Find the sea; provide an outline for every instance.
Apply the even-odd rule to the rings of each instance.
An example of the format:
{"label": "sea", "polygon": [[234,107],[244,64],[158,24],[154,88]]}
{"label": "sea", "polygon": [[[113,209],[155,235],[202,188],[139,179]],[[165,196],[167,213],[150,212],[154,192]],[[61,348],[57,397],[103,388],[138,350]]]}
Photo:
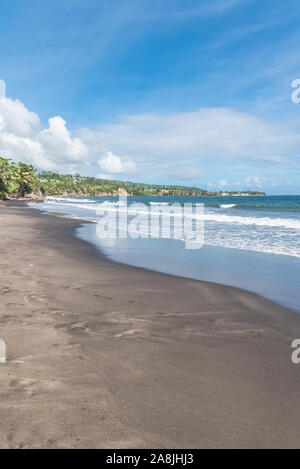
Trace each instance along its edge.
{"label": "sea", "polygon": [[79,219],[83,222],[76,232],[76,236],[95,245],[106,256],[114,261],[180,276],[229,285],[255,292],[265,297],[276,301],[300,313],[300,196],[225,196],[215,197],[211,196],[197,197],[128,197],[126,201],[130,215],[134,218],[135,210],[130,211],[130,207],[136,207],[135,203],[144,204],[145,211],[173,204],[187,205],[195,207],[204,205],[203,223],[204,227],[204,245],[198,249],[186,249],[185,239],[175,238],[171,233],[162,237],[137,236],[107,238],[99,237],[97,228],[104,212],[108,213],[118,209],[119,213],[126,209],[124,199],[116,197],[103,196],[99,197],[49,197],[42,203],[29,202],[29,205],[46,213]]}

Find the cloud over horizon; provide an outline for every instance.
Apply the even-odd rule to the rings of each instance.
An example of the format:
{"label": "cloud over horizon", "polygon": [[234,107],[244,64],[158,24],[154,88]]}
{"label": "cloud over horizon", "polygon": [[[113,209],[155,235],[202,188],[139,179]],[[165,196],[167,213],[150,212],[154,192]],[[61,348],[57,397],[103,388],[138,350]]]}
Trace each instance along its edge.
{"label": "cloud over horizon", "polygon": [[201,108],[195,111],[169,114],[140,114],[123,116],[117,124],[104,124],[100,126],[96,130],[84,129],[79,130],[79,134],[84,141],[87,137],[90,142],[107,145],[119,154],[126,153],[132,157],[147,158],[151,161],[169,157],[184,161],[191,159],[202,161],[207,160],[211,161],[222,159],[242,161],[246,159],[249,164],[249,159],[257,163],[284,162],[299,155],[300,136],[286,124],[271,123],[252,115],[229,108]]}
{"label": "cloud over horizon", "polygon": [[38,115],[30,111],[18,100],[12,100],[3,96],[0,100],[0,152],[3,156],[31,163],[39,169],[44,170],[59,170],[62,168],[71,168],[88,164],[88,150],[79,138],[72,138],[66,126],[66,122],[61,117],[57,116],[48,119],[49,127],[45,129],[41,129],[40,120]]}
{"label": "cloud over horizon", "polygon": [[[271,123],[246,113],[229,108],[202,108],[195,111],[167,114],[140,114],[122,116],[116,124],[103,124],[94,129],[82,128],[71,133],[64,118],[57,116],[48,119],[48,128],[41,128],[39,116],[25,107],[21,101],[4,97],[0,99],[0,155],[29,162],[41,170],[52,170],[82,173],[84,175],[99,175],[106,178],[121,177],[143,178],[150,172],[156,177],[165,177],[174,182],[196,181],[208,171],[207,164],[211,169],[220,162],[256,168],[268,165],[292,165],[299,161],[300,136],[296,129],[289,128],[286,124]],[[258,180],[251,179],[252,183],[258,184]]]}

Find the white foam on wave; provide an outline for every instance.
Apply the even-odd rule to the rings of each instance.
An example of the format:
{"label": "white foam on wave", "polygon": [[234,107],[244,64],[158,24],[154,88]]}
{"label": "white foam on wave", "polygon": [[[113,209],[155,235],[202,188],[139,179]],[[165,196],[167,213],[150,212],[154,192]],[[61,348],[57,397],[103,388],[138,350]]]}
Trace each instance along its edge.
{"label": "white foam on wave", "polygon": [[[209,212],[204,213],[204,221],[211,222],[242,225],[251,225],[263,227],[283,228],[288,229],[300,230],[300,219],[282,218],[260,217],[250,217],[224,214]],[[104,209],[104,208],[108,211],[120,210],[121,211],[126,211],[126,208],[117,208],[125,203],[121,201],[119,202],[105,201],[99,204],[95,203],[91,206],[83,206],[88,203],[93,201],[80,201],[80,207],[78,207],[78,201],[73,199],[69,199],[73,202],[69,203],[66,199],[60,199],[67,202],[58,204],[61,205],[70,206],[90,210],[97,210],[97,208]],[[147,214],[147,211],[138,210],[138,213],[143,214]],[[128,209],[129,213],[134,213],[129,204]],[[182,215],[179,213],[174,213],[175,218]],[[152,202],[150,203],[154,205],[161,205],[160,203]],[[165,205],[169,205],[169,203],[162,203]],[[225,204],[231,206],[236,204]],[[190,217],[195,217],[195,215],[190,215]],[[57,199],[48,199],[51,201]]]}
{"label": "white foam on wave", "polygon": [[98,202],[96,201],[95,201],[84,199],[77,199],[64,197],[60,197],[48,196],[45,200],[45,202],[53,201],[56,202],[70,202],[74,203],[83,204],[89,203],[94,204]]}
{"label": "white foam on wave", "polygon": [[239,236],[233,238],[229,235],[225,236],[214,236],[216,235],[207,236],[206,232],[205,245],[219,247],[242,250],[250,251],[254,252],[258,252],[266,254],[283,255],[291,257],[295,257],[300,258],[300,246],[292,246],[287,244],[284,237],[276,242],[270,244],[269,240],[258,239],[254,239],[249,237]]}
{"label": "white foam on wave", "polygon": [[220,206],[219,204],[220,208],[227,209],[232,208],[238,205],[236,204],[220,204]]}
{"label": "white foam on wave", "polygon": [[235,224],[246,225],[251,225],[265,227],[281,228],[290,229],[300,230],[300,220],[295,219],[281,218],[259,217],[254,217],[234,216],[222,214],[206,213],[204,217],[205,221],[221,223]]}
{"label": "white foam on wave", "polygon": [[[73,207],[82,210],[91,210],[96,211],[99,206],[99,204],[87,204],[83,203],[79,204],[66,202],[65,203],[61,203],[56,205],[56,209],[62,208],[65,207]],[[47,209],[47,204],[45,204],[43,208],[46,209]],[[55,206],[55,204],[48,204],[50,205]]]}
{"label": "white foam on wave", "polygon": [[150,202],[150,205],[169,205],[169,202]]}
{"label": "white foam on wave", "polygon": [[103,202],[98,204],[98,205],[113,206],[125,205],[125,202],[123,201],[115,201],[117,202],[111,201],[105,201]]}
{"label": "white foam on wave", "polygon": [[[299,242],[300,220],[292,218],[242,216],[230,214],[219,211],[210,211],[207,208],[204,215],[205,243],[207,245],[239,249],[272,254],[292,256],[300,258],[300,246]],[[30,203],[30,205],[43,210],[52,209],[54,205],[56,210],[65,211],[63,207],[69,207],[73,209],[69,212],[69,217],[92,221],[95,223],[107,212],[125,212],[127,209],[117,202],[107,200],[101,203],[97,200],[93,201],[84,199],[80,200],[72,198],[47,198],[44,204],[40,204]],[[137,214],[149,214],[149,210],[144,210],[140,208],[128,205],[128,215],[133,216]],[[152,210],[155,214],[161,203],[153,202],[154,206]],[[168,203],[163,203],[167,212],[173,207]],[[182,215],[176,211],[170,215],[176,218]],[[234,204],[224,204],[227,208]],[[188,217],[195,217],[195,212],[193,215],[189,214]],[[202,215],[198,214],[198,218],[202,219]]]}

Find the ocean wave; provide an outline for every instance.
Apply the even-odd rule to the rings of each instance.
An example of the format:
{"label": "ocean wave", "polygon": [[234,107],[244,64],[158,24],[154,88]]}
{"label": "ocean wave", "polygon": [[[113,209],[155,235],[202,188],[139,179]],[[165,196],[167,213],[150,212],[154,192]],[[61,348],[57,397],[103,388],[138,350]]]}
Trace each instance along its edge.
{"label": "ocean wave", "polygon": [[[230,213],[215,208],[212,212],[209,208],[205,208],[204,216],[195,209],[193,215],[189,214],[189,218],[204,219],[205,239],[205,245],[217,246],[281,255],[300,257],[299,233],[300,229],[300,220],[295,218],[281,218],[278,213],[276,217],[266,217],[239,215],[234,211]],[[106,212],[125,212],[126,208],[121,205],[116,201],[106,200],[100,204],[99,200],[92,200],[56,197],[46,199],[45,204],[29,203],[30,206],[47,211],[59,211],[68,213],[69,217],[97,223]],[[145,210],[136,209],[128,204],[128,217],[138,214],[149,214],[149,207]],[[152,211],[155,212],[159,207],[160,203],[154,201]],[[179,212],[171,214],[176,218],[183,216]],[[168,203],[164,203],[166,212],[169,211]],[[229,204],[224,204],[228,209]]]}
{"label": "ocean wave", "polygon": [[237,209],[256,211],[262,211],[283,212],[294,212],[299,213],[300,211],[300,205],[295,203],[294,204],[286,205],[282,205],[255,204],[238,204]]}
{"label": "ocean wave", "polygon": [[169,202],[150,202],[150,205],[169,205]]}
{"label": "ocean wave", "polygon": [[114,206],[123,205],[126,203],[123,201],[115,201],[117,202],[111,201],[107,201],[107,200],[105,201],[97,204],[100,205],[104,205],[111,206],[109,205]]}
{"label": "ocean wave", "polygon": [[99,202],[90,200],[84,199],[77,199],[73,198],[61,197],[48,196],[45,200],[46,203],[50,201],[59,202],[69,202],[81,204],[89,203],[92,204],[98,203]]}
{"label": "ocean wave", "polygon": [[228,208],[232,208],[237,206],[237,204],[220,204],[219,207],[224,209]]}
{"label": "ocean wave", "polygon": [[204,216],[204,220],[209,222],[224,223],[230,224],[249,225],[264,227],[282,228],[300,230],[300,220],[294,219],[281,218],[261,217],[253,217],[235,216],[219,214],[207,213]]}
{"label": "ocean wave", "polygon": [[219,247],[242,250],[245,251],[258,252],[266,254],[281,255],[292,257],[300,258],[300,247],[295,247],[287,246],[283,241],[282,244],[277,244],[273,246],[258,241],[250,243],[244,238],[240,237],[240,238],[234,240],[231,238],[219,240],[213,239],[206,239],[204,244],[208,246],[212,246]]}
{"label": "ocean wave", "polygon": [[67,207],[71,207],[76,208],[82,210],[91,210],[96,211],[99,206],[99,204],[92,204],[81,202],[80,204],[76,203],[68,202],[64,202],[57,204],[53,203],[52,204],[50,200],[49,203],[47,203],[43,204],[41,208],[46,209],[49,207],[53,207],[54,206],[57,210],[60,208]]}
{"label": "ocean wave", "polygon": [[[231,215],[209,212],[205,210],[204,219],[202,214],[198,215],[187,215],[187,217],[192,218],[202,219],[206,222],[214,222],[222,224],[251,225],[260,227],[281,228],[287,229],[300,230],[300,220],[291,218],[252,217],[235,215]],[[58,206],[68,206],[83,210],[92,210],[96,211],[99,209],[109,211],[126,211],[125,206],[122,210],[122,203],[116,202],[106,201],[100,204],[85,204],[83,201],[79,204],[72,199],[72,203],[66,202],[61,202]],[[128,205],[127,211],[133,216],[136,209]],[[147,214],[148,211],[137,210],[136,213],[143,214]],[[181,217],[181,214],[176,212],[171,216]],[[226,204],[227,209],[234,204]],[[153,203],[154,207],[161,204]]]}

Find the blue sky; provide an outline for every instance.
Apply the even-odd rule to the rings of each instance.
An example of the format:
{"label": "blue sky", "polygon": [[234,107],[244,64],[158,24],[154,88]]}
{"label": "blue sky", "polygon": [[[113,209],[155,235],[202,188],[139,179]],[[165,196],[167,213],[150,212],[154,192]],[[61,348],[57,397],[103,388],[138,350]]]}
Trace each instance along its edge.
{"label": "blue sky", "polygon": [[300,3],[295,0],[208,0],[71,0],[44,2],[37,0],[15,0],[1,5],[0,26],[0,78],[6,82],[7,94],[0,101],[0,152],[5,155],[33,162],[37,167],[119,179],[192,185],[216,189],[263,188],[269,193],[300,193],[300,104],[293,104],[291,82],[300,76],[299,31]]}

